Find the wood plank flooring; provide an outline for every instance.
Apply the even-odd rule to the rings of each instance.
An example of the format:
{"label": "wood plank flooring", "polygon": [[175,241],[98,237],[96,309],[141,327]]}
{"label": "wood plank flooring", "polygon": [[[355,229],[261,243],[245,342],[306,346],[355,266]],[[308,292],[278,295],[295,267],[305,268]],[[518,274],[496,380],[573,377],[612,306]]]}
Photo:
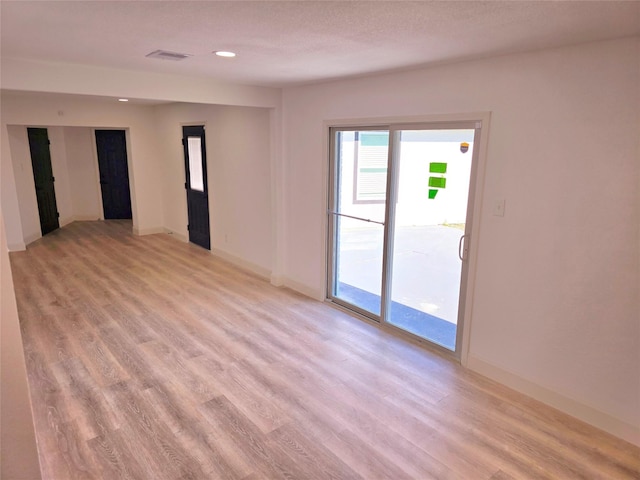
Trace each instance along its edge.
{"label": "wood plank flooring", "polygon": [[132,236],[130,221],[76,222],[11,255],[43,477],[56,480],[79,479],[341,479],[640,479],[640,449],[473,373],[448,360],[318,302],[273,286],[216,258],[201,248],[174,240],[170,235]]}

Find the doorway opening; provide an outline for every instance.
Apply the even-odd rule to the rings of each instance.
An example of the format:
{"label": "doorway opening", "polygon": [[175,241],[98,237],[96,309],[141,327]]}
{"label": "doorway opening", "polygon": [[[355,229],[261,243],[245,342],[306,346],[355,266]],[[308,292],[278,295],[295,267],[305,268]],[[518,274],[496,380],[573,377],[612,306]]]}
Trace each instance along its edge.
{"label": "doorway opening", "polygon": [[327,296],[329,300],[378,322],[405,331],[459,355],[468,267],[468,244],[472,220],[471,199],[482,122],[457,122],[442,124],[395,125],[368,127],[331,128],[330,186],[328,215],[329,237]]}
{"label": "doorway opening", "polygon": [[105,220],[112,219],[132,219],[131,201],[126,142],[126,132],[122,130],[95,130],[96,143],[104,217]]}

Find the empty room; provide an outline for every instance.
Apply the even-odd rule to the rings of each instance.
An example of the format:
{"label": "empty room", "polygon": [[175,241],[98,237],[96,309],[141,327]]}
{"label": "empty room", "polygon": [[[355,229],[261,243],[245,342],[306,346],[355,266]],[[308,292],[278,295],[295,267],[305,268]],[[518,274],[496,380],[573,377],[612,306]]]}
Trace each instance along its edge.
{"label": "empty room", "polygon": [[640,1],[20,1],[2,0],[0,42],[1,478],[9,480],[172,479],[640,479]]}

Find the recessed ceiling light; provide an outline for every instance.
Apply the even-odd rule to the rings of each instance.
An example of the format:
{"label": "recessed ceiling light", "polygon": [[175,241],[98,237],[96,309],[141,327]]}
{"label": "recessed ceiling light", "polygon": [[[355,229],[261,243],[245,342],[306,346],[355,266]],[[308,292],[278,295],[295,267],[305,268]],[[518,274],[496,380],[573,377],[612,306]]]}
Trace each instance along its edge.
{"label": "recessed ceiling light", "polygon": [[214,52],[217,56],[231,58],[236,56],[236,53],[228,51],[216,51]]}
{"label": "recessed ceiling light", "polygon": [[121,102],[128,102],[129,100],[125,98],[119,98],[118,101]]}

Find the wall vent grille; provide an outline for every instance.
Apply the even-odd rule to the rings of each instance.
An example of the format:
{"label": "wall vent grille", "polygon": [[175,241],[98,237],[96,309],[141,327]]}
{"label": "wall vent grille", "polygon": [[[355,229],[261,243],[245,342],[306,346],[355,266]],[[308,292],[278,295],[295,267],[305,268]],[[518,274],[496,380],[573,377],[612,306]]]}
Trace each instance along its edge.
{"label": "wall vent grille", "polygon": [[193,55],[161,50],[156,50],[146,55],[146,57],[172,61],[181,61]]}

